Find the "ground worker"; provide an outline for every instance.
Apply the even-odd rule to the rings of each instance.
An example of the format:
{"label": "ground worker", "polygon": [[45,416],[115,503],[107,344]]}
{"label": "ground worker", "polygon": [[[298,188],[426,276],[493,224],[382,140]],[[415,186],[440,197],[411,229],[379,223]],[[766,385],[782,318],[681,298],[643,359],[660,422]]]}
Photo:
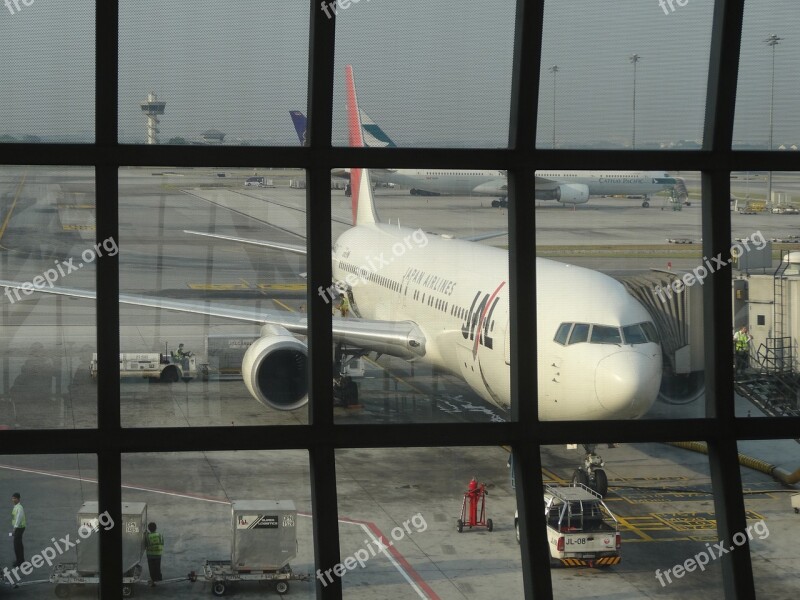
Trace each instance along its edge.
{"label": "ground worker", "polygon": [[15,558],[14,567],[18,567],[25,562],[24,553],[24,549],[22,539],[26,526],[26,519],[24,509],[20,502],[21,498],[19,492],[14,492],[11,498],[13,506],[11,515],[12,519],[13,537],[13,546],[15,554]]}
{"label": "ground worker", "polygon": [[340,313],[342,317],[347,317],[350,310],[350,305],[349,301],[344,293],[340,293],[340,300],[339,307]]}
{"label": "ground worker", "polygon": [[162,581],[161,564],[161,558],[163,553],[164,541],[163,535],[157,532],[157,525],[153,522],[148,523],[148,532],[146,535],[146,552],[150,577],[150,587],[154,586],[156,581]]}
{"label": "ground worker", "polygon": [[172,354],[173,361],[177,364],[180,364],[184,370],[188,370],[189,366],[188,362],[188,358],[192,356],[193,353],[190,351],[184,351],[184,344],[180,343],[177,350],[173,351]]}
{"label": "ground worker", "polygon": [[750,341],[754,338],[748,333],[748,329],[746,326],[742,326],[740,330],[735,333],[733,337],[735,354],[736,359],[735,364],[735,372],[738,374],[742,373],[749,365]]}

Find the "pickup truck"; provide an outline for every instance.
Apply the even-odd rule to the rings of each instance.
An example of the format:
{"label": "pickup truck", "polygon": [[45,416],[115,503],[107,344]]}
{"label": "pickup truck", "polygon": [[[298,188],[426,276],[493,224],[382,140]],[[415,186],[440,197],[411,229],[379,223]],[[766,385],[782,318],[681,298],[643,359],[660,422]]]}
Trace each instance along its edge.
{"label": "pickup truck", "polygon": [[[544,486],[545,519],[552,566],[585,567],[604,567],[619,564],[621,560],[621,539],[618,522],[605,503],[601,496],[585,485],[579,483],[566,486]],[[515,526],[518,542],[520,538],[519,531],[518,514],[515,514]]]}

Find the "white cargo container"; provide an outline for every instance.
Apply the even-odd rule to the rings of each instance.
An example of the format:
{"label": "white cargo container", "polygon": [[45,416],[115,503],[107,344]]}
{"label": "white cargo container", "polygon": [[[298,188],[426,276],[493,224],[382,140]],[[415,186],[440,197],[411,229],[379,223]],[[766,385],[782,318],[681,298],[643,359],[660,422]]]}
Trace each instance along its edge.
{"label": "white cargo container", "polygon": [[232,536],[231,559],[232,566],[235,571],[269,571],[281,569],[297,556],[297,532],[296,527],[297,513],[293,500],[271,501],[233,501],[232,506]]}
{"label": "white cargo container", "polygon": [[[124,502],[122,506],[122,523],[114,525],[122,528],[122,545],[123,573],[133,572],[138,567],[145,549],[145,535],[147,523],[147,503],[135,502]],[[94,530],[91,535],[85,538],[81,537],[80,545],[76,545],[77,557],[77,573],[89,575],[99,573],[99,533]],[[94,501],[84,502],[77,514],[78,528],[84,525],[93,529],[99,526],[98,519],[99,513],[98,502]]]}

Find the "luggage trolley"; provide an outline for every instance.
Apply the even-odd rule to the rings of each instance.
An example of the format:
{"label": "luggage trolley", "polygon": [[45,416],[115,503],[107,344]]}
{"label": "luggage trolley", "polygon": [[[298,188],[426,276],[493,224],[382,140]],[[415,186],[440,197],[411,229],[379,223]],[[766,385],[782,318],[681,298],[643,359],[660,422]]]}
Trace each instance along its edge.
{"label": "luggage trolley", "polygon": [[[86,585],[99,585],[100,581],[99,572],[87,572],[79,569],[79,563],[61,563],[56,565],[49,581],[56,584],[55,589],[55,595],[59,598],[66,598],[79,588]],[[140,580],[142,571],[141,565],[137,564],[123,576],[122,597],[130,597],[134,595],[134,584]]]}
{"label": "luggage trolley", "polygon": [[218,560],[206,560],[203,566],[204,578],[212,583],[212,595],[217,596],[224,596],[230,583],[246,581],[260,581],[266,584],[271,584],[273,589],[280,594],[289,593],[289,581],[310,581],[310,575],[305,573],[294,573],[288,564],[277,570],[248,570],[234,569],[230,561]]}
{"label": "luggage trolley", "polygon": [[307,581],[311,578],[310,574],[293,572],[289,564],[297,555],[297,544],[296,527],[297,513],[293,501],[233,501],[231,507],[231,522],[232,536],[230,560],[206,560],[203,566],[203,573],[206,580],[212,583],[212,595],[223,596],[232,582],[259,581],[271,585],[278,594],[288,593],[290,581]]}

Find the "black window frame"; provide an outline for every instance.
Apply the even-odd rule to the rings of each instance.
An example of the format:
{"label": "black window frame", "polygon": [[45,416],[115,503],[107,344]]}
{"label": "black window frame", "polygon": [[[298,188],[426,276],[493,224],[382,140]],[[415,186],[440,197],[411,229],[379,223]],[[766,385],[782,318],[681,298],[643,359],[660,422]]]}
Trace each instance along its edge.
{"label": "black window frame", "polygon": [[[121,428],[117,358],[119,350],[118,257],[104,256],[97,261],[97,344],[105,350],[99,357],[97,428],[86,430],[3,431],[1,454],[95,453],[98,457],[99,504],[117,520],[121,508],[121,453],[287,449],[309,450],[312,481],[314,550],[317,568],[328,569],[340,560],[337,520],[335,449],[508,445],[512,446],[520,522],[523,581],[526,598],[552,598],[543,515],[540,446],[594,437],[597,425],[592,421],[538,422],[536,408],[536,319],[535,268],[534,202],[510,202],[509,213],[511,331],[527,332],[512,339],[512,398],[526,398],[512,405],[512,422],[483,424],[337,425],[333,421],[330,310],[313,292],[331,282],[330,169],[341,166],[508,170],[510,198],[533,198],[534,169],[620,169],[701,171],[703,254],[712,257],[730,249],[730,171],[798,170],[798,160],[791,152],[731,150],[744,0],[717,0],[714,7],[703,146],[700,150],[648,151],[539,149],[535,147],[544,1],[517,0],[509,141],[508,149],[394,148],[332,148],[331,135],[336,20],[320,12],[318,0],[310,0],[308,143],[306,147],[136,146],[118,144],[118,0],[96,0],[96,136],[94,144],[0,144],[0,165],[94,166],[97,177],[96,239],[118,238],[118,168],[126,166],[201,166],[230,167],[265,164],[276,167],[298,167],[307,169],[308,294],[310,387],[310,425],[195,428]],[[624,421],[606,423],[616,442],[707,441],[719,537],[726,540],[746,527],[742,486],[737,457],[737,440],[800,438],[800,417],[736,419],[733,409],[730,280],[729,265],[705,282],[704,301],[707,418],[641,421],[634,428]],[[101,530],[101,597],[118,597],[121,586],[121,528]],[[735,552],[721,557],[725,598],[746,598],[755,596],[750,552]],[[317,582],[317,598],[341,599],[341,579],[324,588]]]}

